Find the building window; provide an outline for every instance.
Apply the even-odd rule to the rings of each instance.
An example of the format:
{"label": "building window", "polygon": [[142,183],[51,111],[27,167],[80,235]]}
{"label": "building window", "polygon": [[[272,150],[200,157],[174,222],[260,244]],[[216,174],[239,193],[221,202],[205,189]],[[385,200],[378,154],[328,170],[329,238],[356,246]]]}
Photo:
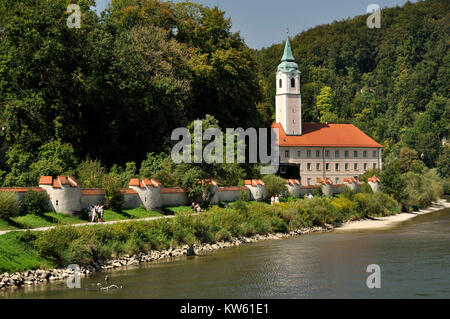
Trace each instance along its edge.
{"label": "building window", "polygon": [[329,163],[326,163],[326,170],[329,171]]}
{"label": "building window", "polygon": [[339,178],[335,178],[335,184],[339,184]]}
{"label": "building window", "polygon": [[367,156],[367,152],[365,149],[363,152],[363,157],[366,158]]}
{"label": "building window", "polygon": [[374,150],[372,152],[374,158],[378,157],[377,156],[377,152],[378,151]]}
{"label": "building window", "polygon": [[335,166],[335,170],[338,171],[339,171],[339,163],[336,163]]}
{"label": "building window", "polygon": [[354,170],[358,170],[358,163],[354,163]]}
{"label": "building window", "polygon": [[282,167],[284,166],[280,167],[280,173],[282,173],[282,174],[286,173],[286,167]]}
{"label": "building window", "polygon": [[279,88],[282,88],[282,79],[279,79]]}
{"label": "building window", "polygon": [[354,158],[357,158],[358,156],[358,151],[354,151]]}
{"label": "building window", "polygon": [[349,164],[347,163],[345,163],[345,170],[348,171],[349,169]]}
{"label": "building window", "polygon": [[340,154],[339,155],[339,151],[336,150],[335,153],[335,158],[339,158]]}
{"label": "building window", "polygon": [[307,181],[307,185],[311,185],[311,178],[308,178]]}
{"label": "building window", "polygon": [[364,163],[364,170],[367,170],[367,163]]}
{"label": "building window", "polygon": [[291,88],[295,88],[295,80],[293,77],[291,80]]}
{"label": "building window", "polygon": [[325,153],[325,157],[329,157],[329,150],[326,150]]}
{"label": "building window", "polygon": [[316,170],[319,171],[320,171],[320,163],[317,163],[316,166]]}
{"label": "building window", "polygon": [[310,158],[311,156],[311,150],[307,150],[307,158]]}
{"label": "building window", "polygon": [[345,152],[345,158],[348,158],[349,154],[349,152],[347,149]]}
{"label": "building window", "polygon": [[311,169],[311,163],[307,163],[307,170],[310,171]]}
{"label": "building window", "polygon": [[297,155],[299,159],[301,156],[301,151],[297,151]]}
{"label": "building window", "polygon": [[289,158],[289,152],[287,149],[285,152],[285,157],[288,158]]}
{"label": "building window", "polygon": [[375,169],[377,165],[376,163],[373,163],[373,169]]}
{"label": "building window", "polygon": [[320,156],[320,152],[318,149],[316,152],[316,157],[319,158]]}
{"label": "building window", "polygon": [[56,206],[58,206],[58,200],[56,200]]}

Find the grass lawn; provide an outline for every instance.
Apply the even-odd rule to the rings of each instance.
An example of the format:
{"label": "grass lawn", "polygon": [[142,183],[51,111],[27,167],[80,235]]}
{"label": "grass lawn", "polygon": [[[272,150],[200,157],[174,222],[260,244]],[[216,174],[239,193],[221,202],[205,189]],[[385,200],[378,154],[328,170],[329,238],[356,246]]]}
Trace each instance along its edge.
{"label": "grass lawn", "polygon": [[21,216],[14,217],[7,221],[0,219],[0,230],[6,230],[23,229],[44,227],[57,225],[58,224],[68,225],[70,224],[83,223],[87,222],[75,216],[70,216],[62,214],[58,214],[54,212],[48,212],[40,216],[29,214]]}
{"label": "grass lawn", "polygon": [[191,207],[192,206],[174,206],[170,207],[164,207],[163,210],[164,215],[174,215],[177,213],[183,212],[186,213],[192,213],[193,211]]}
{"label": "grass lawn", "polygon": [[140,218],[153,217],[161,216],[164,215],[160,213],[155,211],[148,211],[144,208],[142,207],[141,207],[133,209],[125,210],[120,214],[109,210],[105,210],[104,215],[104,221],[114,221],[130,219],[136,219]]}

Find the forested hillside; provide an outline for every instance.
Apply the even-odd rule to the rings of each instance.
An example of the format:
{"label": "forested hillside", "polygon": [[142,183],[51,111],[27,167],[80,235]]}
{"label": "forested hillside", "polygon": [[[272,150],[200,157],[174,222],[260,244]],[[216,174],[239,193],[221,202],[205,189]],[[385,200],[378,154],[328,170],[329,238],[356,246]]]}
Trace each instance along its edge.
{"label": "forested hillside", "polygon": [[[348,122],[354,124],[385,146],[384,154],[397,153],[402,145],[416,150],[427,165],[431,167],[435,166],[440,152],[445,148],[441,144],[447,140],[450,127],[450,104],[449,100],[450,86],[450,2],[446,0],[430,0],[382,10],[380,29],[369,29],[366,25],[367,15],[316,27],[295,36],[290,42],[301,73],[303,118],[308,121]],[[256,52],[257,60],[263,79],[265,107],[260,106],[265,112],[274,111],[275,77],[276,68],[282,55],[284,45],[280,43]]]}
{"label": "forested hillside", "polygon": [[95,3],[91,0],[72,1],[81,5],[81,29],[67,28],[67,0],[16,0],[0,0],[0,151],[0,183],[5,186],[34,185],[41,174],[54,175],[69,171],[87,157],[99,160],[108,167],[115,163],[122,165],[130,161],[140,164],[148,152],[164,152],[173,129],[211,113],[223,127],[260,126],[255,105],[261,98],[257,69],[253,54],[237,33],[232,33],[229,19],[224,18],[224,12],[188,3],[172,4],[156,1],[113,0],[111,8],[99,17],[89,7]]}
{"label": "forested hillside", "polygon": [[[113,0],[110,8],[99,16],[89,8],[94,0],[72,1],[81,5],[81,29],[67,28],[67,0],[0,0],[0,186],[28,186],[36,184],[40,175],[74,174],[88,187],[100,187],[102,177],[109,172],[121,175],[123,181],[138,174],[149,178],[162,170],[161,178],[167,178],[174,169],[168,156],[171,144],[170,135],[174,128],[189,125],[194,119],[202,118],[221,127],[256,127],[269,126],[273,120],[276,68],[282,55],[283,43],[257,51],[248,48],[239,34],[231,32],[231,23],[223,11],[186,2],[175,4],[153,0]],[[382,29],[368,29],[365,16],[316,27],[293,37],[291,44],[301,72],[303,112],[305,121],[351,122],[386,146],[383,154],[399,156],[400,149],[406,146],[418,152],[406,153],[419,157],[430,167],[439,166],[443,176],[449,175],[450,149],[442,144],[448,136],[450,117],[449,91],[450,73],[449,33],[450,3],[444,0],[431,0],[382,11]],[[235,186],[236,180],[252,174],[253,167],[234,165],[203,173],[210,176],[215,172]],[[172,183],[178,185],[186,170],[181,168]]]}

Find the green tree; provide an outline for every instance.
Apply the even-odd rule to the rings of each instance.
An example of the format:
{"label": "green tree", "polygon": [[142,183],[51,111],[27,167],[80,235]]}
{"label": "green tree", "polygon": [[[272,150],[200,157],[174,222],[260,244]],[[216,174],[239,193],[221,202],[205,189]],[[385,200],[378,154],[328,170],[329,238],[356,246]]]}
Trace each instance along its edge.
{"label": "green tree", "polygon": [[279,196],[283,196],[287,194],[287,190],[286,183],[284,179],[278,176],[274,175],[265,175],[262,180],[264,182],[266,190],[266,198],[270,198],[277,195]]}
{"label": "green tree", "polygon": [[437,170],[440,176],[444,178],[450,177],[450,145],[446,144],[442,147],[439,157],[437,161]]}

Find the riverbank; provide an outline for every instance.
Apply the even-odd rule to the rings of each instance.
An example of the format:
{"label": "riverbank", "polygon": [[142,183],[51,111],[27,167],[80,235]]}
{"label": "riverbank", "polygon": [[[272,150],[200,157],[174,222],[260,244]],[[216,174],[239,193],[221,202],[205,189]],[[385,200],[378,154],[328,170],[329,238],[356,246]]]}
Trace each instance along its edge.
{"label": "riverbank", "polygon": [[434,212],[441,209],[450,208],[450,203],[445,200],[438,200],[437,202],[432,204],[430,207],[416,211],[408,213],[402,213],[395,215],[354,221],[350,221],[343,224],[341,226],[335,227],[335,231],[340,232],[351,231],[355,231],[375,229],[384,229],[393,227],[397,224],[404,221],[408,220],[417,216],[429,213]]}
{"label": "riverbank", "polygon": [[[93,272],[186,255],[195,255],[204,254],[210,251],[252,243],[261,240],[278,239],[316,232],[330,231],[336,227],[340,229],[366,229],[384,226],[419,215],[447,207],[448,203],[441,201],[424,210],[414,213],[381,217],[341,224],[338,215],[332,213],[337,211],[332,199],[318,198],[314,200],[303,200],[271,206],[263,203],[248,203],[242,210],[216,208],[200,215],[179,215],[174,218],[164,218],[158,220],[100,225],[89,227],[63,227],[41,232],[22,232],[10,233],[10,244],[22,245],[10,249],[4,257],[13,257],[11,261],[21,266],[24,271],[0,274],[0,289],[30,285],[65,279],[72,275],[72,271],[60,266],[71,264],[86,265],[80,269],[83,276]],[[24,263],[24,257],[30,258],[31,262]],[[336,204],[343,205],[339,198]],[[305,225],[305,220],[312,224]],[[341,210],[344,214],[345,205]]]}
{"label": "riverbank", "polygon": [[[92,273],[112,269],[134,265],[145,262],[152,262],[172,258],[184,256],[203,255],[215,250],[240,246],[257,242],[263,240],[278,240],[294,236],[297,236],[311,233],[332,231],[333,226],[321,226],[319,227],[311,227],[300,229],[286,233],[279,233],[263,235],[255,235],[250,237],[232,238],[228,241],[220,241],[215,243],[195,244],[191,246],[187,245],[183,245],[182,247],[165,249],[160,251],[151,251],[148,253],[141,253],[134,255],[125,255],[118,259],[106,260],[99,260],[90,265],[84,267],[80,267],[79,276],[84,277]],[[74,275],[74,270],[65,268],[44,270],[30,270],[23,272],[18,272],[11,274],[5,273],[0,275],[0,289],[13,288],[42,284],[61,280],[65,280]]]}

